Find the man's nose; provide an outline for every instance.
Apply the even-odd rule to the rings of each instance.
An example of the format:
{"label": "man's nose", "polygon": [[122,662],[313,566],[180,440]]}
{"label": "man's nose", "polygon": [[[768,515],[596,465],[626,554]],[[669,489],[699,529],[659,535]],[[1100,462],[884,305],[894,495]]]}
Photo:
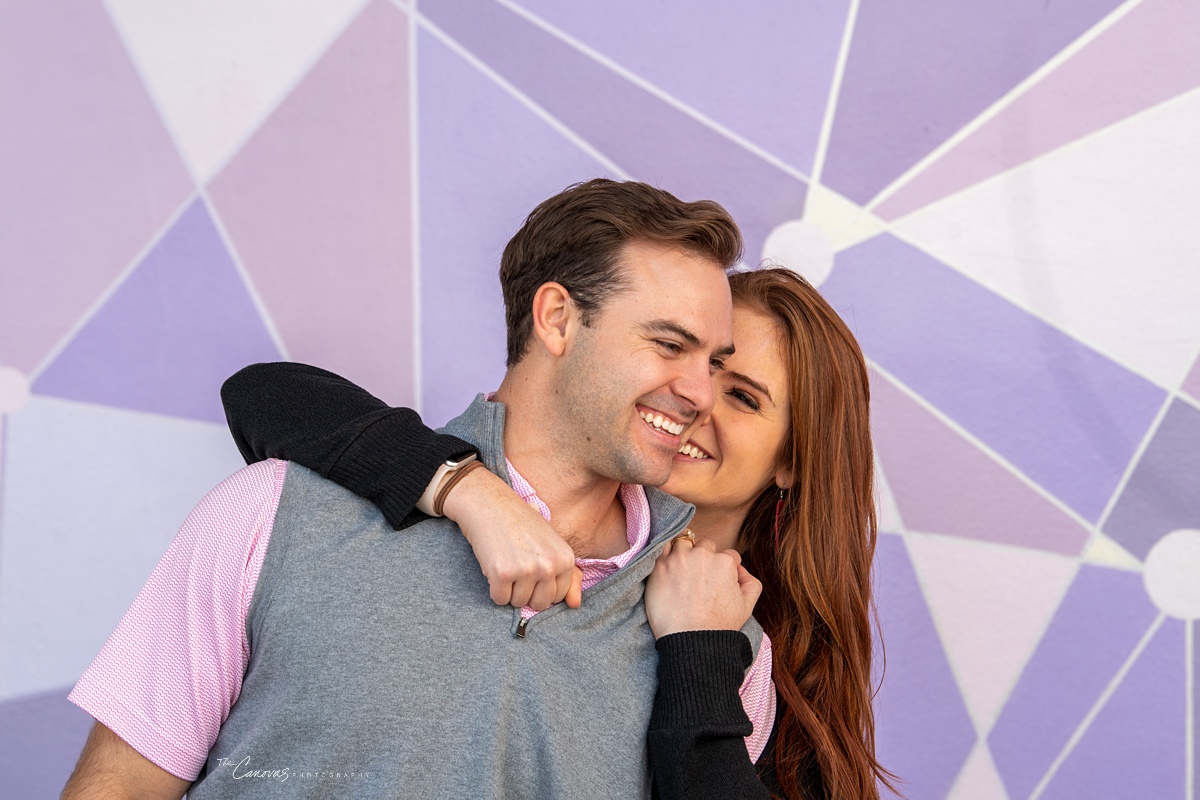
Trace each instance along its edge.
{"label": "man's nose", "polygon": [[707,417],[712,410],[715,400],[715,377],[706,359],[694,359],[695,363],[689,363],[674,384],[675,393],[693,409],[698,417]]}

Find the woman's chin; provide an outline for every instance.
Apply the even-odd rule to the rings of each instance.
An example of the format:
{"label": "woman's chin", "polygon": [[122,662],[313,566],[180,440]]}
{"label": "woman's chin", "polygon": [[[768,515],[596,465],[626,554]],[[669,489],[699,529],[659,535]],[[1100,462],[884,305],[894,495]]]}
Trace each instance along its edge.
{"label": "woman's chin", "polygon": [[695,504],[696,496],[694,482],[678,476],[677,471],[673,471],[671,476],[667,482],[659,487],[661,490],[687,503]]}
{"label": "woman's chin", "polygon": [[709,482],[705,480],[699,480],[697,476],[689,476],[681,474],[681,470],[674,469],[670,478],[660,489],[687,503],[698,506],[704,504],[706,496],[711,497],[711,491],[707,491]]}

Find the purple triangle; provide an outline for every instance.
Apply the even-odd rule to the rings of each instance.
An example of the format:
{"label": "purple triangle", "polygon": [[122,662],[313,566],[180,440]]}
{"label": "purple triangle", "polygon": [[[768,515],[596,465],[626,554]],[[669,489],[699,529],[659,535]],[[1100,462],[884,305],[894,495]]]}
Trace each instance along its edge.
{"label": "purple triangle", "polygon": [[1077,522],[882,377],[871,380],[871,406],[874,445],[907,530],[945,534],[1002,542],[1023,547],[1032,547],[1076,556],[1087,542],[1088,532]]}
{"label": "purple triangle", "polygon": [[504,313],[497,273],[500,252],[525,215],[540,202],[578,180],[606,175],[604,167],[427,31],[422,31],[418,46],[419,61],[421,213],[422,297],[422,358],[428,378],[423,385],[423,414],[436,424],[455,416],[481,391],[496,388],[503,377],[506,354]]}
{"label": "purple triangle", "polygon": [[839,100],[824,177],[826,183],[860,205],[868,202],[880,191],[1119,5],[1119,0],[1055,3],[1044,0],[981,0],[965,3],[954,0],[865,0],[860,8]]}
{"label": "purple triangle", "polygon": [[1195,88],[1200,82],[1200,51],[1195,33],[1200,24],[1200,4],[1163,0],[1145,0],[943,156],[874,210],[879,217],[892,220],[1109,126]]}
{"label": "purple triangle", "polygon": [[989,745],[998,769],[1012,798],[1029,796],[1158,614],[1144,591],[1141,574],[1083,565],[989,736]]}
{"label": "purple triangle", "polygon": [[901,791],[911,798],[944,797],[974,746],[976,736],[924,600],[923,595],[901,537],[890,534],[879,535],[875,562],[876,598],[885,652],[876,644],[875,668],[884,668],[882,684],[875,698],[877,755],[882,765],[902,777]]}
{"label": "purple triangle", "polygon": [[221,423],[225,422],[218,391],[224,378],[246,364],[281,358],[251,298],[202,201],[197,201],[183,213],[174,226],[34,384],[34,393]]}
{"label": "purple triangle", "polygon": [[68,688],[41,694],[0,701],[0,797],[13,798],[57,797],[72,771],[93,722],[92,717],[67,700]]}
{"label": "purple triangle", "polygon": [[1087,519],[1098,519],[1163,401],[1164,392],[1141,377],[926,254],[886,233],[838,254],[836,267],[821,289],[826,299],[847,317],[868,357]]}
{"label": "purple triangle", "polygon": [[1104,527],[1104,532],[1137,557],[1144,559],[1153,545],[1166,534],[1181,528],[1200,528],[1200,410],[1182,400],[1174,400],[1137,464]]}
{"label": "purple triangle", "polygon": [[1184,621],[1166,619],[1050,783],[1042,796],[1048,800],[1066,800],[1079,797],[1180,798],[1185,797],[1185,668]]}
{"label": "purple triangle", "polygon": [[564,3],[559,0],[525,0],[521,5],[653,84],[806,173],[811,169],[849,5],[847,0],[816,3],[730,3],[723,0],[608,0],[602,3]]}
{"label": "purple triangle", "polygon": [[490,0],[442,0],[421,7],[427,18],[635,178],[667,189],[685,200],[712,199],[722,203],[737,221],[745,235],[747,260],[756,262],[766,237],[776,225],[801,217],[807,184],[733,142],[568,45],[517,14]]}

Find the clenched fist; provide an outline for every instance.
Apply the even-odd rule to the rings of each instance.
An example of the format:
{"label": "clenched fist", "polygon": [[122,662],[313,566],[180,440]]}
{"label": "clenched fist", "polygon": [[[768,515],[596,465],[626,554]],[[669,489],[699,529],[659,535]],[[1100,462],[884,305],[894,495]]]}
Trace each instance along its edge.
{"label": "clenched fist", "polygon": [[669,543],[657,562],[645,588],[645,606],[649,623],[656,638],[683,631],[702,630],[736,630],[741,628],[750,617],[762,589],[761,583],[742,567],[740,556],[735,550],[717,551],[713,545],[703,541],[693,544],[684,538]]}

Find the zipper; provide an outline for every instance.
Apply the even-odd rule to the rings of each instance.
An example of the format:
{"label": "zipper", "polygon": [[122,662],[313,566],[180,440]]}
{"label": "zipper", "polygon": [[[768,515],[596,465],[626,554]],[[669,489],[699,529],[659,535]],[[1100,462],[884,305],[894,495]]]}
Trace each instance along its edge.
{"label": "zipper", "polygon": [[[656,541],[665,541],[686,528],[691,518],[685,515],[683,523],[670,526],[670,533],[662,534],[650,541],[623,569],[628,569],[648,555]],[[529,624],[533,617],[526,618],[522,616],[518,623],[514,636],[522,640],[526,638]],[[555,610],[557,605],[538,613],[546,614]],[[517,613],[521,613],[518,608]]]}

